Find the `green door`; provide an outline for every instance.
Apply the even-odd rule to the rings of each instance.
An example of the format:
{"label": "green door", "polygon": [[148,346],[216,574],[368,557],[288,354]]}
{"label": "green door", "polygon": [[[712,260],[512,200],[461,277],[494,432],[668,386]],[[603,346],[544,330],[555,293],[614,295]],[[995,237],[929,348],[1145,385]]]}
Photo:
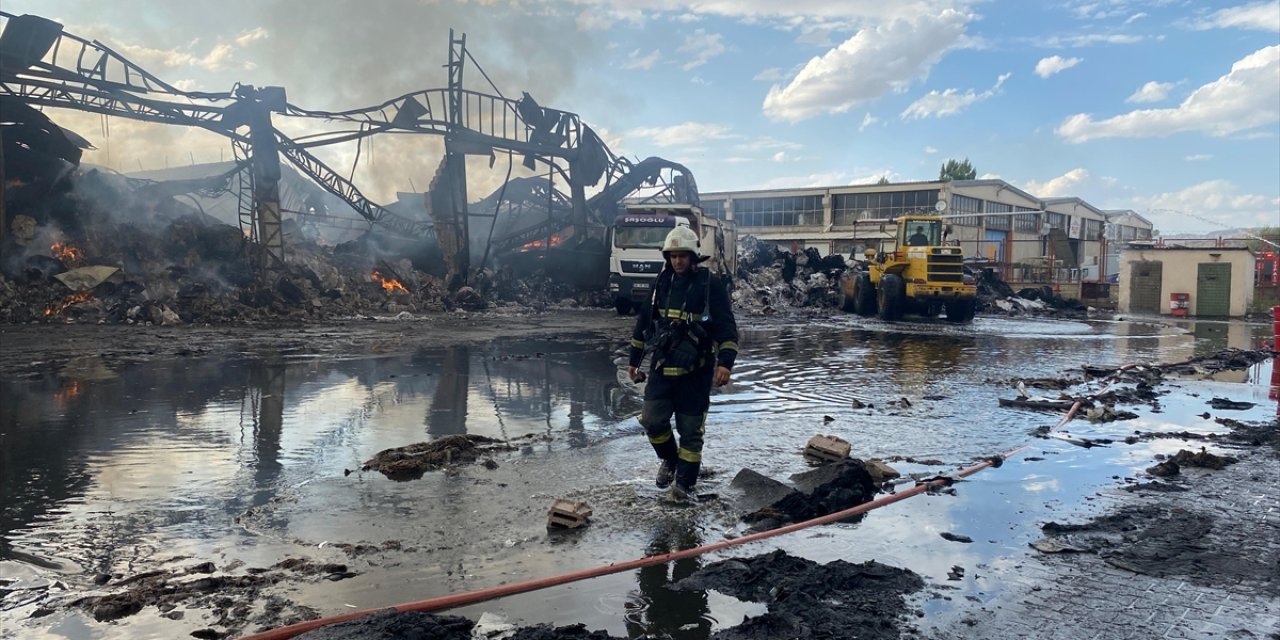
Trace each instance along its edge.
{"label": "green door", "polygon": [[1162,272],[1162,263],[1158,261],[1135,261],[1130,263],[1130,313],[1142,313],[1159,314],[1161,310]]}
{"label": "green door", "polygon": [[1200,263],[1198,266],[1195,315],[1200,316],[1230,316],[1230,297],[1231,263]]}

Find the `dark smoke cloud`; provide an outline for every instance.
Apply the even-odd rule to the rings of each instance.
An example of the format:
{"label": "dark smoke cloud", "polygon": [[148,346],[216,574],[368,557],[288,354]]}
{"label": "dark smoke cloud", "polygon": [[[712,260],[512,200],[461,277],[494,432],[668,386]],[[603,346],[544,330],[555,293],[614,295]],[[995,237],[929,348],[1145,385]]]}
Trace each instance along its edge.
{"label": "dark smoke cloud", "polygon": [[[576,109],[560,99],[574,93],[584,69],[604,56],[604,45],[575,25],[575,5],[473,3],[452,1],[420,2],[409,0],[279,0],[264,2],[233,0],[217,3],[158,3],[124,0],[107,5],[83,0],[57,5],[56,10],[42,4],[15,0],[6,11],[35,13],[59,19],[80,36],[98,37],[119,49],[121,44],[192,53],[197,59],[221,44],[235,47],[219,69],[162,66],[160,54],[137,62],[170,83],[195,78],[203,90],[227,90],[235,82],[286,87],[290,101],[306,109],[334,111],[374,105],[412,91],[445,86],[449,29],[466,34],[468,49],[505,95],[518,98],[526,90],[543,104],[571,111]],[[217,138],[168,126],[127,123],[111,118],[109,141],[98,115],[59,112],[58,121],[86,135],[100,149],[85,158],[125,171],[231,158]],[[354,180],[375,201],[391,202],[397,191],[424,190],[435,172],[442,146],[437,137],[383,135],[373,141],[373,156],[363,156]],[[485,162],[471,162],[470,198],[479,199],[500,185],[507,165],[501,156],[491,171]],[[316,154],[345,176],[350,172],[356,145],[344,143]],[[475,66],[467,65],[465,83],[470,90],[492,91]],[[238,43],[237,36],[263,28],[269,36]],[[281,124],[288,131],[318,128],[319,123]],[[517,165],[514,176],[526,175]]]}

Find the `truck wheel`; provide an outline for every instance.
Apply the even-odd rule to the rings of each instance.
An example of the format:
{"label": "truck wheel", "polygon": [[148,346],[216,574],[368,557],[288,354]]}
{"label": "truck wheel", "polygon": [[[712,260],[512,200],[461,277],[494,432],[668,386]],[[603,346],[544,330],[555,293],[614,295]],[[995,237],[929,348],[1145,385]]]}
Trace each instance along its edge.
{"label": "truck wheel", "polygon": [[880,319],[887,321],[895,321],[901,318],[905,304],[905,285],[901,277],[895,274],[887,274],[882,277],[877,293],[878,311]]}
{"label": "truck wheel", "polygon": [[614,305],[618,315],[625,316],[630,315],[633,309],[633,305],[631,301],[625,298],[617,297],[619,298],[615,298]]}
{"label": "truck wheel", "polygon": [[966,323],[972,321],[976,312],[976,300],[972,299],[961,299],[947,302],[945,306],[947,319],[950,323]]}
{"label": "truck wheel", "polygon": [[858,315],[865,316],[869,316],[874,315],[877,311],[877,303],[875,286],[872,283],[868,274],[863,273],[856,276],[854,283],[854,310]]}

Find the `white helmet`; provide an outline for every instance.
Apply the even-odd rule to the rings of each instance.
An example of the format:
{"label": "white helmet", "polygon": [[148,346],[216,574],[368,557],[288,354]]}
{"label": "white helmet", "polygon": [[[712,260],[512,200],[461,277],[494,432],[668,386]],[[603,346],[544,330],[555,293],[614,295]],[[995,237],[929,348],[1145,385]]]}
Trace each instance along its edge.
{"label": "white helmet", "polygon": [[695,260],[699,257],[698,252],[699,244],[699,240],[696,233],[690,228],[686,226],[677,226],[668,233],[663,243],[662,250],[664,257],[670,252],[687,251],[692,253]]}

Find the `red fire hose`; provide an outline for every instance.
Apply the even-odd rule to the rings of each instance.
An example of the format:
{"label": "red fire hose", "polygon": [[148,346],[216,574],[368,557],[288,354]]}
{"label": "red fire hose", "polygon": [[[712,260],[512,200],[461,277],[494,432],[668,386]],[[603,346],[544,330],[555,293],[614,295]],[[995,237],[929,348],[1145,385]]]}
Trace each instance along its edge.
{"label": "red fire hose", "polygon": [[[790,525],[685,550],[641,558],[549,577],[400,604],[385,608],[361,610],[294,624],[243,637],[240,640],[284,640],[321,627],[357,619],[390,609],[399,612],[433,612],[477,603],[653,565],[666,563],[797,531],[819,525],[840,521],[950,484],[951,478],[940,477],[918,483],[912,488],[841,511]],[[954,476],[962,478],[972,475],[988,467],[997,466],[1031,445],[1025,445],[960,470]],[[1076,400],[1061,420],[1051,431],[1059,429],[1073,418],[1084,401]],[[1137,365],[1127,365],[1117,370],[1115,375]]]}

